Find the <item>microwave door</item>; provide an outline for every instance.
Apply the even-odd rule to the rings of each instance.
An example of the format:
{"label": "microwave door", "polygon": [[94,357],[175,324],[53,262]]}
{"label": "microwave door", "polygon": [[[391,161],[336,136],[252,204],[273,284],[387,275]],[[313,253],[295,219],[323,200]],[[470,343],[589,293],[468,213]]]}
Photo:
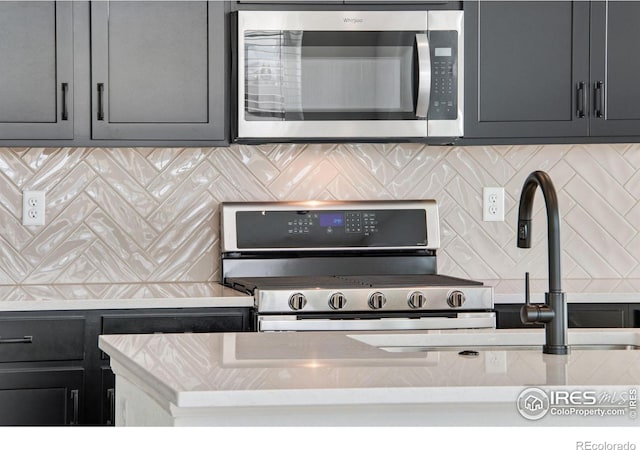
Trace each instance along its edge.
{"label": "microwave door", "polygon": [[426,137],[431,79],[429,42],[424,42],[427,36],[419,28],[409,31],[395,29],[383,30],[328,30],[320,29],[294,30],[295,26],[278,26],[276,30],[240,29],[238,68],[240,77],[238,85],[238,137],[243,138],[322,138],[326,137],[365,138]]}

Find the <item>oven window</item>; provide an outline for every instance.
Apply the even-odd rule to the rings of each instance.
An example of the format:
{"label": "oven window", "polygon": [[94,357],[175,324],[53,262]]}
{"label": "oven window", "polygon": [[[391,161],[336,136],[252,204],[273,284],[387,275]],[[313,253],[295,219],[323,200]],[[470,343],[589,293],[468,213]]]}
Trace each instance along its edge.
{"label": "oven window", "polygon": [[414,100],[415,94],[414,69],[416,32],[308,31],[246,31],[245,38],[245,119],[254,121],[279,119],[287,121],[330,120],[405,120],[416,119]]}

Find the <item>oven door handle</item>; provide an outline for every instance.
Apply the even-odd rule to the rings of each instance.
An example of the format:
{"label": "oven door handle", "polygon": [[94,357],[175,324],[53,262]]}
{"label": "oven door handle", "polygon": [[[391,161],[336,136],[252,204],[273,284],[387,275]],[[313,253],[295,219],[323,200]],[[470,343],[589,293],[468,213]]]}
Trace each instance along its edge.
{"label": "oven door handle", "polygon": [[416,109],[415,113],[417,117],[423,118],[427,118],[430,102],[431,76],[431,56],[429,40],[427,34],[416,34],[415,38],[417,50],[418,78],[418,83]]}
{"label": "oven door handle", "polygon": [[489,313],[458,313],[457,317],[422,317],[413,319],[407,318],[355,319],[300,319],[296,316],[259,316],[258,321],[258,331],[366,331],[389,330],[415,330],[448,329],[496,328],[495,313]]}

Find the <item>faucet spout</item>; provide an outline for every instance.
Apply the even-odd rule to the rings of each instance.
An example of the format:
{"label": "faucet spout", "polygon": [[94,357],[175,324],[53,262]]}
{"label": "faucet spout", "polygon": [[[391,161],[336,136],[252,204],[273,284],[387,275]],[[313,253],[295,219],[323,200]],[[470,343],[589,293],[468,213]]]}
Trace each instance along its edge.
{"label": "faucet spout", "polygon": [[568,354],[567,337],[567,309],[565,296],[561,288],[561,267],[560,224],[559,203],[555,188],[548,174],[542,171],[535,171],[528,176],[523,186],[519,204],[517,235],[517,247],[522,248],[531,248],[531,231],[533,204],[536,191],[539,186],[542,191],[545,202],[547,217],[547,228],[549,283],[549,291],[545,294],[545,305],[532,305],[528,302],[521,308],[521,318],[524,323],[545,323],[546,343],[543,349],[543,353],[556,354]]}
{"label": "faucet spout", "polygon": [[535,171],[529,175],[523,186],[520,199],[518,217],[518,238],[517,247],[522,248],[531,248],[531,229],[533,202],[537,188],[541,188],[545,201],[547,216],[549,287],[549,292],[561,292],[560,233],[560,222],[558,198],[553,184],[548,174],[542,171]]}

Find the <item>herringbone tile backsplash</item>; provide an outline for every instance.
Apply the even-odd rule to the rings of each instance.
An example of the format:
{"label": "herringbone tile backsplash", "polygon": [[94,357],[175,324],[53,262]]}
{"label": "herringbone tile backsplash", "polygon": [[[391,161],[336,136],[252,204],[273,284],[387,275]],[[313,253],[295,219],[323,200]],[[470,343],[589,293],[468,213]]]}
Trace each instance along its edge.
{"label": "herringbone tile backsplash", "polygon": [[[219,277],[219,205],[220,201],[336,199],[397,199],[436,198],[440,204],[442,247],[439,253],[439,272],[457,276],[484,279],[520,278],[526,270],[539,279],[546,277],[546,225],[541,194],[537,192],[533,249],[521,250],[515,246],[517,202],[522,184],[531,170],[549,171],[559,193],[562,217],[563,272],[564,278],[640,278],[640,144],[453,147],[438,147],[410,144],[291,145],[291,144],[212,148],[0,148],[0,284],[36,284],[51,283],[217,281]],[[45,227],[21,226],[22,190],[27,189],[46,190],[47,211]],[[506,222],[483,222],[481,204],[483,186],[506,187]]]}

